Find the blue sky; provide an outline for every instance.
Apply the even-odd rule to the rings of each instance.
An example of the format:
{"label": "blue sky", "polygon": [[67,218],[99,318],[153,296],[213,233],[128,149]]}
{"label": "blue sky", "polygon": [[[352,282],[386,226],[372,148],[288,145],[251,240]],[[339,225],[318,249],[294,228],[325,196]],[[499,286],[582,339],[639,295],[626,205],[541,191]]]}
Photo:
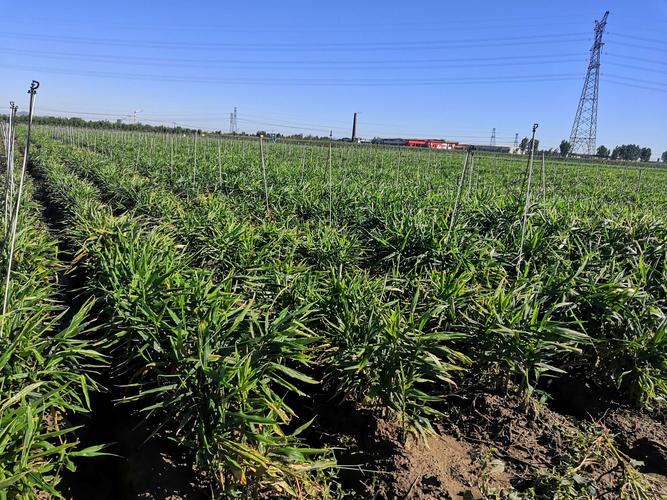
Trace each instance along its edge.
{"label": "blue sky", "polygon": [[515,132],[527,136],[534,121],[541,123],[538,136],[545,147],[554,147],[569,135],[584,76],[592,37],[593,20],[611,10],[603,52],[598,119],[598,144],[636,143],[653,148],[654,157],[667,149],[667,0],[620,1],[500,2],[328,2],[182,2],[134,2],[36,1],[29,3],[6,2],[2,10],[5,21],[0,29],[0,103],[15,99],[23,108],[30,79],[42,81],[37,103],[38,113],[125,120],[136,109],[140,121],[148,123],[176,123],[210,129],[229,129],[229,112],[237,105],[239,129],[325,134],[331,129],[336,137],[350,136],[352,112],[359,111],[359,136],[443,137],[464,142],[488,143],[493,126],[497,129],[497,143],[512,143]]}

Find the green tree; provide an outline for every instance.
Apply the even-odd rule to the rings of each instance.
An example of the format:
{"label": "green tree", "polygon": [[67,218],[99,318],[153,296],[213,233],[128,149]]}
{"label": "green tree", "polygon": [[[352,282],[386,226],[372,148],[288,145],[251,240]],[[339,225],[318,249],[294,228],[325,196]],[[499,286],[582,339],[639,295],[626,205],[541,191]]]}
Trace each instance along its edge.
{"label": "green tree", "polygon": [[642,162],[646,162],[650,161],[651,153],[652,153],[651,148],[645,147],[640,149],[640,159]]}
{"label": "green tree", "polygon": [[611,159],[614,160],[618,160],[618,159],[621,155],[621,148],[618,146],[617,145],[611,153]]}
{"label": "green tree", "polygon": [[524,137],[521,141],[519,147],[519,148],[523,154],[524,153],[528,147],[529,139],[526,137]]}
{"label": "green tree", "polygon": [[603,145],[602,145],[597,148],[597,156],[602,158],[606,158],[610,156],[610,152],[608,148],[607,148]]}
{"label": "green tree", "polygon": [[[528,154],[533,149],[532,140],[532,139],[528,141],[527,150]],[[535,152],[537,152],[539,148],[539,140],[537,139],[535,139],[535,143],[534,148]]]}
{"label": "green tree", "polygon": [[662,162],[667,163],[667,151],[663,152],[661,156]]}
{"label": "green tree", "polygon": [[[630,144],[624,144],[626,145],[616,146],[612,153],[612,159],[619,159],[629,161],[636,161],[640,159],[641,153],[641,149],[638,145]],[[649,156],[650,158],[650,151]]]}
{"label": "green tree", "polygon": [[570,142],[566,140],[562,140],[559,146],[560,154],[562,156],[568,156],[571,150],[571,146]]}

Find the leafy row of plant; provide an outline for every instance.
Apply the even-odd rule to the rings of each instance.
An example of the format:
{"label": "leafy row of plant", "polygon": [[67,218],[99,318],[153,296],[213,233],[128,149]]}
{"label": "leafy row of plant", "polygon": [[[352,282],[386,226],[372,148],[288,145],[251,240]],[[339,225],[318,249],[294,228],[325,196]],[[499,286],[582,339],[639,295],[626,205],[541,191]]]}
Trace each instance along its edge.
{"label": "leafy row of plant", "polygon": [[140,401],[143,413],[158,432],[164,432],[179,443],[191,449],[199,469],[206,473],[213,486],[228,493],[244,490],[255,493],[267,489],[276,493],[326,494],[326,484],[317,477],[333,464],[327,450],[306,448],[298,437],[308,423],[299,421],[290,401],[304,393],[304,387],[317,382],[301,371],[316,359],[312,347],[319,339],[308,326],[312,312],[308,305],[292,310],[275,310],[234,292],[231,277],[222,277],[195,265],[170,224],[148,223],[147,218],[128,213],[117,216],[101,201],[94,186],[73,174],[61,161],[63,146],[43,143],[39,149],[35,166],[46,182],[48,198],[65,215],[68,240],[80,247],[79,262],[87,274],[87,292],[99,298],[118,380],[126,385],[125,401]]}
{"label": "leafy row of plant", "polygon": [[[67,161],[76,169],[97,182],[119,211],[133,210],[150,217],[158,224],[167,220],[175,229],[180,242],[188,248],[198,264],[212,269],[222,276],[231,272],[235,288],[248,300],[259,301],[274,310],[297,310],[313,302],[315,307],[314,324],[324,336],[318,340],[319,370],[342,396],[387,409],[403,421],[407,427],[423,431],[431,430],[428,415],[439,414],[430,404],[440,399],[429,396],[418,386],[453,383],[452,374],[468,359],[446,344],[463,336],[458,333],[449,333],[432,328],[435,320],[431,311],[417,310],[418,300],[411,306],[398,298],[392,284],[364,273],[366,277],[344,272],[325,264],[315,268],[313,257],[322,249],[307,228],[303,236],[311,236],[304,242],[294,229],[281,228],[272,222],[262,223],[260,227],[237,220],[232,211],[209,197],[190,205],[136,173],[124,171],[117,164],[98,157],[92,162],[89,154],[79,150],[66,155]],[[348,333],[341,331],[341,323],[348,322],[348,304],[354,297],[358,311],[368,316],[369,325],[357,325]],[[367,343],[367,350],[353,371],[351,360],[359,357],[360,342]],[[328,231],[322,237],[326,246],[338,236],[336,232]],[[366,295],[363,312],[355,295]],[[371,291],[379,291],[379,296],[370,295]],[[387,293],[397,296],[386,300]],[[304,243],[313,246],[306,250]]]}
{"label": "leafy row of plant", "polygon": [[[99,390],[95,374],[106,362],[95,339],[89,315],[93,302],[89,300],[76,311],[71,311],[63,304],[63,292],[57,280],[67,265],[59,260],[58,241],[47,229],[41,218],[41,208],[33,199],[33,185],[27,181],[23,192],[9,293],[7,313],[0,318],[0,498],[34,498],[45,494],[60,497],[59,485],[66,470],[75,470],[73,458],[94,456],[100,452],[101,445],[82,449],[77,438],[77,428],[70,423],[72,414],[90,412],[89,392]],[[6,274],[7,244],[2,249],[2,276]],[[4,220],[2,225],[7,229],[9,220]]]}
{"label": "leafy row of plant", "polygon": [[[652,406],[664,402],[664,277],[665,225],[615,201],[610,207],[593,211],[594,195],[545,198],[532,208],[524,247],[518,248],[522,200],[486,193],[469,193],[447,241],[451,193],[432,189],[423,206],[410,207],[420,199],[416,191],[406,199],[395,198],[393,177],[387,178],[384,192],[354,191],[362,201],[345,224],[329,225],[325,197],[305,191],[295,194],[318,206],[315,217],[295,219],[289,204],[273,210],[270,218],[259,218],[262,209],[254,192],[235,189],[201,195],[200,187],[168,182],[164,167],[150,169],[147,151],[137,161],[124,165],[122,148],[113,162],[82,151],[73,152],[73,162],[85,166],[86,175],[103,175],[104,188],[122,198],[121,209],[135,208],[158,219],[169,218],[191,249],[216,269],[233,270],[245,288],[250,282],[253,296],[279,297],[285,307],[314,302],[324,319],[319,326],[332,346],[354,348],[333,324],[349,321],[336,316],[342,310],[329,304],[339,277],[376,281],[392,291],[367,310],[377,319],[379,310],[401,309],[403,321],[416,311],[420,318],[426,314],[425,334],[446,334],[473,360],[472,371],[476,377],[500,373],[529,396],[543,374],[554,376],[575,365],[593,364],[602,381],[622,388],[634,400]],[[238,167],[199,161],[198,173],[213,172],[240,186],[244,175]],[[432,282],[432,275],[461,291],[461,296],[440,305],[441,281]],[[379,402],[391,407],[391,399],[405,399],[401,383],[393,386],[399,397],[384,395]],[[362,395],[383,393],[361,378]],[[137,181],[130,190],[119,186],[128,177]],[[172,199],[155,212],[154,200]],[[414,409],[431,408],[417,397]],[[517,272],[517,254],[525,258],[525,265]],[[618,307],[624,307],[629,315],[618,320]],[[386,335],[372,341],[386,345],[390,339]],[[435,199],[444,207],[437,211],[430,209]],[[170,188],[183,195],[180,201],[168,192]],[[336,367],[339,360],[332,357],[325,366]],[[186,171],[186,162],[169,167]],[[179,202],[186,208],[180,212],[171,209]],[[401,362],[388,365],[401,373]],[[393,377],[379,377],[378,385]],[[304,240],[312,247],[303,252]],[[647,293],[631,293],[637,287]]]}

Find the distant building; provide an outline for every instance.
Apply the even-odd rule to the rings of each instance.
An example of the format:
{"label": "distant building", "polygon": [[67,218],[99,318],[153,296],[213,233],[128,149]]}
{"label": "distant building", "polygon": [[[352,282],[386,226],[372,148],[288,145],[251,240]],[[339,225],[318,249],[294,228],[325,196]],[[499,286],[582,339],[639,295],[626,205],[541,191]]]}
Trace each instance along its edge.
{"label": "distant building", "polygon": [[371,143],[376,144],[420,148],[444,150],[461,150],[474,149],[479,151],[503,153],[515,153],[519,149],[508,146],[474,145],[439,139],[413,139],[391,138],[374,138]]}
{"label": "distant building", "polygon": [[391,138],[375,138],[372,142],[373,144],[377,144],[397,146],[418,147],[432,149],[455,149],[455,146],[459,143],[449,141],[433,139],[413,139]]}
{"label": "distant building", "polygon": [[458,143],[456,142],[432,139],[408,139],[405,145],[411,147],[419,147],[431,149],[436,149],[449,150],[454,149]]}
{"label": "distant building", "polygon": [[407,143],[405,139],[397,138],[376,138],[371,141],[375,144],[389,145],[398,146],[403,146]]}
{"label": "distant building", "polygon": [[504,154],[510,153],[510,146],[484,145],[474,145],[471,147],[478,151],[494,152],[501,153],[506,153]]}

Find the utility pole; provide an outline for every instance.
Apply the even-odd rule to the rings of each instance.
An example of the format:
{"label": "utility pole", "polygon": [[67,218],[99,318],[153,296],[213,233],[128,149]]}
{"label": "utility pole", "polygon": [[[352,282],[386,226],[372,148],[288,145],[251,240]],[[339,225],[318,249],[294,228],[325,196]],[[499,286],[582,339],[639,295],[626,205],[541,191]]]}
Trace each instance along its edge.
{"label": "utility pole", "polygon": [[515,136],[513,145],[515,149],[518,148],[519,142],[519,134],[517,133],[515,133]]}
{"label": "utility pole", "polygon": [[136,124],[137,122],[137,114],[142,112],[144,110],[142,109],[138,110],[134,110],[133,113],[133,124]]}
{"label": "utility pole", "polygon": [[356,112],[354,112],[353,119],[353,125],[352,130],[351,141],[353,144],[356,140],[357,121],[357,117],[358,113]]}
{"label": "utility pole", "polygon": [[237,109],[238,108],[234,107],[233,112],[230,112],[229,123],[229,130],[231,134],[238,132],[237,121]]}
{"label": "utility pole", "polygon": [[571,153],[592,155],[596,154],[596,140],[597,118],[601,49],[603,45],[602,37],[607,21],[609,11],[606,11],[600,21],[595,20],[594,41],[591,51],[590,59],[582,91],[570,136]]}

